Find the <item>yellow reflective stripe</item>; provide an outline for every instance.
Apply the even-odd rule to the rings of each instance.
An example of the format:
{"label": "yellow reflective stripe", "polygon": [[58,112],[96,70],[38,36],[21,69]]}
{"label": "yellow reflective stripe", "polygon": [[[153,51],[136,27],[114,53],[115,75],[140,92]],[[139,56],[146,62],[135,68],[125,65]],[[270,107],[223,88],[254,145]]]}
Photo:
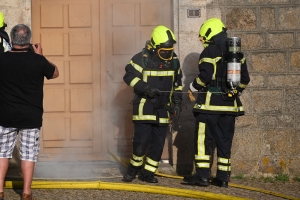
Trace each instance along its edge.
{"label": "yellow reflective stripe", "polygon": [[239,82],[238,87],[242,88],[246,88],[247,86],[247,84],[244,84],[240,83]]}
{"label": "yellow reflective stripe", "polygon": [[182,91],[183,87],[181,86],[179,86],[174,89],[176,90],[178,90]]}
{"label": "yellow reflective stripe", "polygon": [[218,165],[217,169],[218,167],[218,170],[225,171],[231,171],[231,166],[226,166]]}
{"label": "yellow reflective stripe", "polygon": [[238,107],[232,106],[209,106],[205,105],[195,104],[194,108],[197,109],[203,110],[216,111],[222,111],[226,112],[224,111],[233,112],[240,112],[244,111],[244,110],[243,106]]}
{"label": "yellow reflective stripe", "polygon": [[195,159],[198,160],[210,160],[210,155],[195,155]]}
{"label": "yellow reflective stripe", "polygon": [[137,162],[131,159],[130,158],[130,163],[134,166],[138,167],[143,165],[143,161]]}
{"label": "yellow reflective stripe", "polygon": [[144,156],[137,156],[133,154],[132,157],[134,160],[141,161],[143,160]]}
{"label": "yellow reflective stripe", "polygon": [[201,122],[199,122],[198,135],[197,148],[198,150],[197,155],[205,155],[205,142],[204,144],[205,138],[205,132],[206,124]]}
{"label": "yellow reflective stripe", "polygon": [[228,164],[232,163],[231,162],[230,159],[224,158],[220,158],[219,156],[218,161],[219,163]]}
{"label": "yellow reflective stripe", "polygon": [[156,115],[133,115],[132,119],[135,120],[154,120],[155,122],[156,118]]}
{"label": "yellow reflective stripe", "polygon": [[196,163],[196,167],[201,168],[210,168],[210,163]]}
{"label": "yellow reflective stripe", "polygon": [[145,164],[144,169],[148,170],[149,171],[154,173],[154,172],[158,169],[149,165]]}
{"label": "yellow reflective stripe", "polygon": [[169,121],[169,118],[159,118],[159,123],[169,123],[170,119]]}
{"label": "yellow reflective stripe", "polygon": [[208,91],[206,95],[205,105],[209,106],[210,105],[210,101],[211,99],[212,93]]}
{"label": "yellow reflective stripe", "polygon": [[203,82],[201,80],[198,76],[196,79],[197,84],[203,86],[207,85]]}
{"label": "yellow reflective stripe", "polygon": [[129,63],[130,64],[138,71],[141,73],[143,72],[143,68],[137,64],[135,63],[131,60]]}
{"label": "yellow reflective stripe", "polygon": [[134,115],[132,116],[132,120],[153,120],[155,121],[156,119],[156,115],[143,115],[143,111],[146,100],[145,98],[141,98],[139,105],[138,111],[138,115]]}
{"label": "yellow reflective stripe", "polygon": [[246,58],[243,58],[240,60],[241,64],[243,64],[246,60]]}
{"label": "yellow reflective stripe", "polygon": [[136,77],[130,82],[130,86],[133,87],[134,87],[137,82],[141,80],[141,79]]}
{"label": "yellow reflective stripe", "polygon": [[143,74],[145,76],[172,76],[174,75],[174,71],[144,71]]}
{"label": "yellow reflective stripe", "polygon": [[143,115],[143,111],[146,100],[145,98],[141,98],[139,105],[138,111],[138,115],[141,116]]}
{"label": "yellow reflective stripe", "polygon": [[221,59],[223,58],[221,57],[218,57],[214,58],[202,58],[199,62],[200,65],[202,62],[207,62],[212,64],[216,63]]}
{"label": "yellow reflective stripe", "polygon": [[159,164],[159,162],[153,160],[148,157],[146,158],[146,162],[152,165],[153,166],[158,166]]}
{"label": "yellow reflective stripe", "polygon": [[212,80],[215,80],[216,79],[215,75],[216,77],[216,71],[217,65],[216,63],[221,59],[223,58],[221,57],[215,57],[217,58],[212,59],[214,58],[202,58],[199,62],[200,65],[202,62],[207,62],[213,64],[214,70],[213,77],[212,75]]}

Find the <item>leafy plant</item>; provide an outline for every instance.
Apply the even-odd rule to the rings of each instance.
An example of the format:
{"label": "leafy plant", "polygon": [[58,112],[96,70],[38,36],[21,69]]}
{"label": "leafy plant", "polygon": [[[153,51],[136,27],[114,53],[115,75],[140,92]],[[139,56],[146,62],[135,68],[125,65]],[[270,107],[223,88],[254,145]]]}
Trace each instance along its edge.
{"label": "leafy plant", "polygon": [[294,177],[293,180],[297,182],[300,182],[300,178],[298,177]]}
{"label": "leafy plant", "polygon": [[230,178],[234,179],[239,179],[239,180],[244,178],[244,175],[242,174],[238,174],[240,175],[236,175]]}
{"label": "leafy plant", "polygon": [[278,174],[280,175],[275,176],[275,180],[284,182],[288,182],[290,179],[288,174]]}

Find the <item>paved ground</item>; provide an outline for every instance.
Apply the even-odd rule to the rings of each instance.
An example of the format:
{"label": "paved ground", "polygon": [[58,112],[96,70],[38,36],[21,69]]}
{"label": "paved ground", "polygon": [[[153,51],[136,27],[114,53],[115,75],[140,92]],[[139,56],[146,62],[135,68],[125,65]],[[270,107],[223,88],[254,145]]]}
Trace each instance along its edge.
{"label": "paved ground", "polygon": [[[220,195],[229,195],[235,197],[258,199],[269,199],[273,200],[280,199],[300,199],[300,182],[265,182],[257,180],[245,179],[238,180],[236,179],[232,179],[229,188],[221,188],[213,186],[206,187],[206,188],[195,186],[184,185],[181,179],[158,176],[159,184],[148,184],[136,179],[131,183],[124,183],[120,180],[125,169],[124,167],[115,163],[97,163],[89,162],[87,163],[38,163],[35,172],[34,180],[39,182],[44,181],[57,181],[62,183],[66,181],[75,181],[81,183],[84,181],[101,181],[104,185],[108,183],[122,183],[118,189],[123,189],[130,185],[138,188],[152,186],[161,186],[165,187],[161,191],[167,190],[167,188],[177,188],[182,189],[191,194],[189,191],[197,191],[208,195],[212,198],[218,199],[222,199]],[[132,192],[120,190],[114,190],[92,189],[82,188],[84,189],[33,189],[33,193],[36,200],[48,200],[82,199],[86,200],[111,199],[109,200],[118,199],[170,199],[174,200],[189,199],[196,199],[186,197],[174,196],[142,192]],[[7,177],[7,180],[20,180],[21,174],[18,167],[10,167]],[[6,200],[10,200],[19,199],[20,189],[5,189]],[[284,198],[256,191],[252,191],[244,187],[252,187],[272,191],[278,195],[285,195]],[[174,173],[173,168],[167,164],[165,164],[160,166],[160,172],[164,174],[170,174]],[[237,188],[241,186],[243,188]]]}

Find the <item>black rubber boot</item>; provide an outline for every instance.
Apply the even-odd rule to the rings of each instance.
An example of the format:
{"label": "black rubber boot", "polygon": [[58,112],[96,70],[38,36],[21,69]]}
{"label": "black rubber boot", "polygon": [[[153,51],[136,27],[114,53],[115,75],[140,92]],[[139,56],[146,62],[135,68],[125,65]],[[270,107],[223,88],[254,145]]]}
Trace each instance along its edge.
{"label": "black rubber boot", "polygon": [[153,175],[143,175],[139,177],[139,179],[145,182],[152,183],[158,183],[158,180],[154,177],[154,173]]}
{"label": "black rubber boot", "polygon": [[228,188],[228,181],[222,181],[216,178],[215,177],[212,181],[212,185],[218,186],[219,187]]}
{"label": "black rubber boot", "polygon": [[209,179],[201,177],[199,177],[194,175],[192,176],[188,176],[183,178],[183,180],[186,184],[190,185],[194,185],[206,187],[210,185]]}
{"label": "black rubber boot", "polygon": [[135,179],[137,174],[139,170],[137,169],[132,168],[134,167],[129,166],[128,169],[127,173],[124,175],[122,181],[127,182],[131,182]]}

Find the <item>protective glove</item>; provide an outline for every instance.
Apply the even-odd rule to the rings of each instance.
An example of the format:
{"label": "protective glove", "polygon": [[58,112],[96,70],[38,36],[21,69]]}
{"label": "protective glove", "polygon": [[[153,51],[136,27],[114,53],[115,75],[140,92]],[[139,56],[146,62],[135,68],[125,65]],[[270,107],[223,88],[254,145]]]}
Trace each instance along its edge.
{"label": "protective glove", "polygon": [[154,98],[158,96],[160,96],[160,91],[156,88],[152,87],[148,85],[143,89],[143,90],[142,92],[146,94],[149,98]]}
{"label": "protective glove", "polygon": [[174,99],[176,100],[173,100],[172,108],[171,110],[171,114],[172,114],[177,118],[179,118],[181,111],[181,102],[183,102],[179,99]]}
{"label": "protective glove", "polygon": [[188,96],[190,100],[190,101],[194,102],[196,99],[193,93],[189,88],[188,90]]}

